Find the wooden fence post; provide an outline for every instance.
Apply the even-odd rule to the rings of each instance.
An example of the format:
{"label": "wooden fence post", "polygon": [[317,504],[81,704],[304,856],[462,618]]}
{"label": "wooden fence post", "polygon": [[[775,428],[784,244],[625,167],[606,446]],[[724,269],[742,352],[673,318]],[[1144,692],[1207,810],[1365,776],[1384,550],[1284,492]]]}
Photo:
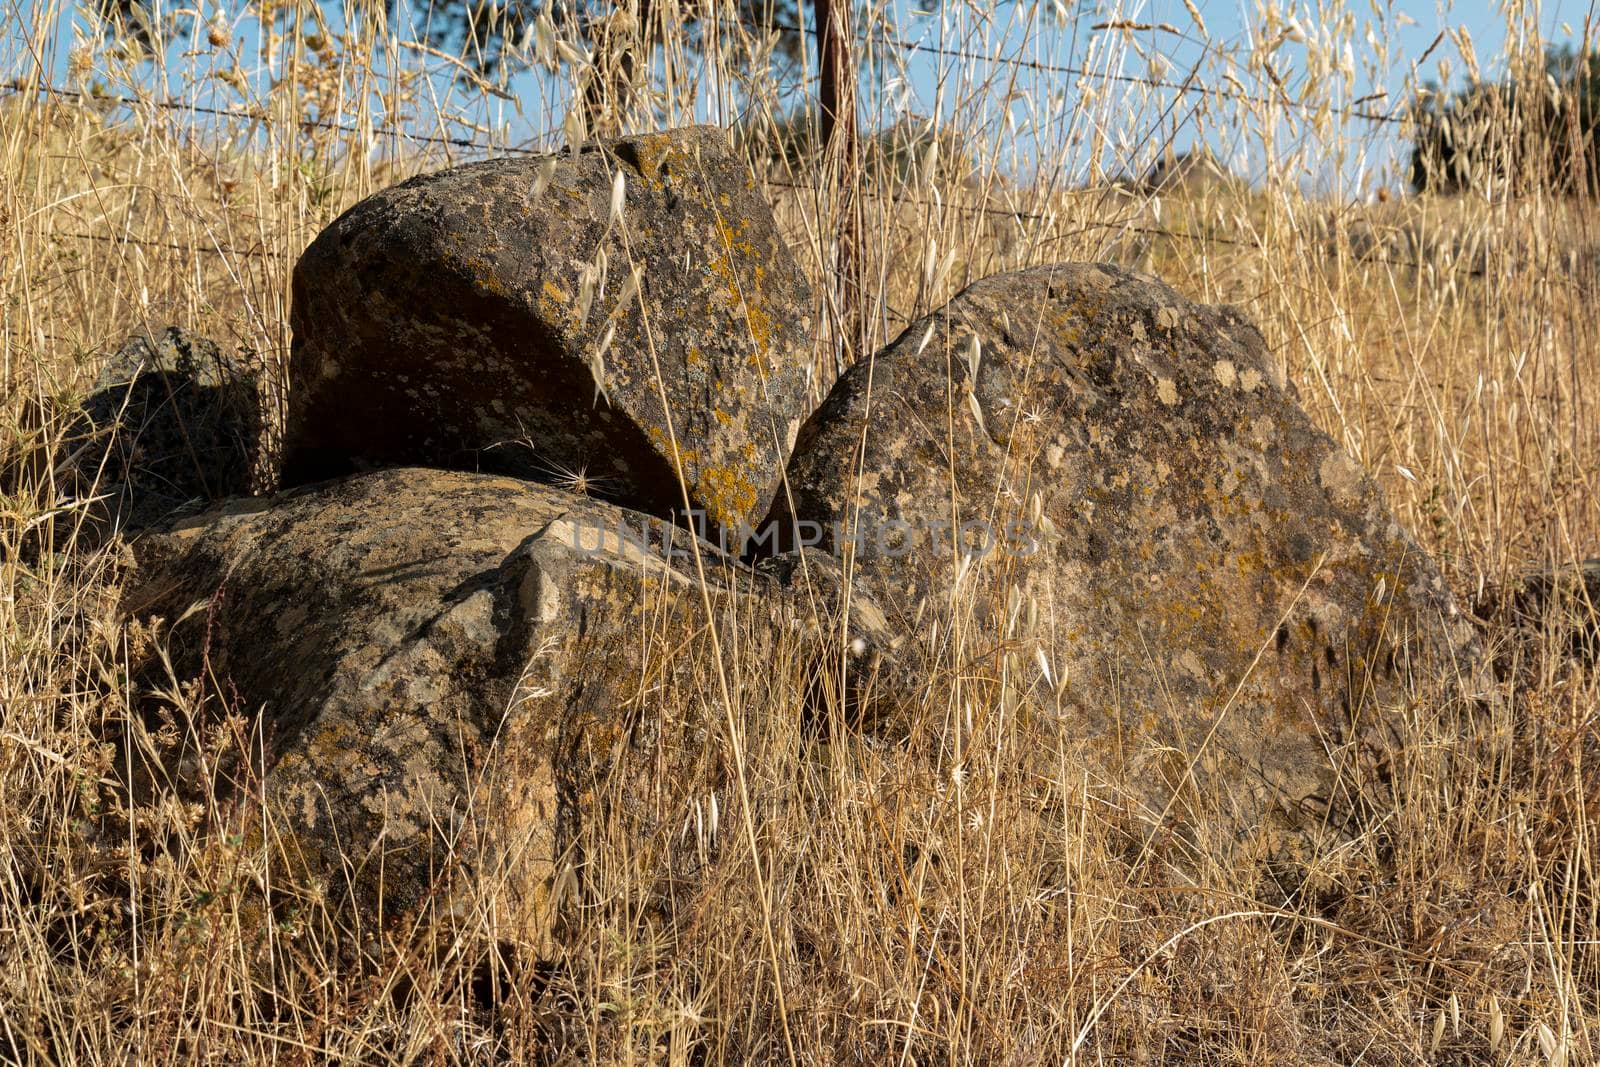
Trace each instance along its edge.
{"label": "wooden fence post", "polygon": [[824,151],[823,176],[832,180],[837,223],[834,230],[837,286],[836,334],[843,347],[838,356],[845,365],[857,358],[865,343],[865,318],[863,311],[864,272],[862,259],[860,206],[856,191],[860,170],[856,82],[853,51],[853,20],[850,0],[813,0],[819,48],[821,132]]}
{"label": "wooden fence post", "polygon": [[617,136],[623,131],[628,108],[632,105],[641,49],[648,56],[652,41],[653,0],[636,0],[634,25],[625,32],[612,16],[592,21],[589,25],[600,27],[593,41],[593,68],[583,90],[583,112],[588,134],[599,136]]}

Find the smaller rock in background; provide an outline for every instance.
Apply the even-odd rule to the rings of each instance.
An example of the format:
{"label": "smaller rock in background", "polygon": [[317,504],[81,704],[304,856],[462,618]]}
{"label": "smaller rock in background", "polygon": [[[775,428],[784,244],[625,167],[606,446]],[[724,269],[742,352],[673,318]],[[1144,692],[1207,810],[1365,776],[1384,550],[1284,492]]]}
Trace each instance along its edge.
{"label": "smaller rock in background", "polygon": [[150,527],[175,514],[250,492],[263,426],[256,374],[240,357],[176,325],[157,333],[143,330],[132,335],[103,369],[67,441],[56,471],[68,477],[79,500],[92,500],[91,516],[102,531],[134,532]]}
{"label": "smaller rock in background", "polygon": [[[1474,612],[1483,622],[1501,624],[1519,639],[1512,643],[1523,651],[1538,647],[1586,665],[1600,662],[1600,559],[1589,559],[1582,562],[1527,575],[1508,587],[1491,587],[1474,603]],[[1496,665],[1502,676],[1515,669],[1516,647],[1496,656]]]}
{"label": "smaller rock in background", "polygon": [[1191,195],[1230,188],[1243,189],[1246,185],[1206,148],[1175,153],[1170,149],[1151,167],[1144,180],[1145,191],[1154,194],[1170,194],[1181,191]]}

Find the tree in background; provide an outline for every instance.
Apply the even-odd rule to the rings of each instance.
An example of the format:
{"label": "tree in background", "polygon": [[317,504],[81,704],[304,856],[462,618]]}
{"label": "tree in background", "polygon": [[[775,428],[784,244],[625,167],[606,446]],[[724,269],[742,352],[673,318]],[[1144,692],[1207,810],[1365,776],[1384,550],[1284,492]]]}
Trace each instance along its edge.
{"label": "tree in background", "polygon": [[1433,85],[1420,97],[1412,115],[1415,131],[1408,179],[1417,192],[1455,193],[1468,191],[1511,196],[1538,190],[1595,195],[1600,192],[1600,145],[1595,137],[1600,120],[1600,52],[1581,53],[1570,45],[1548,47],[1541,66],[1530,75],[1493,84],[1477,84],[1447,95]]}
{"label": "tree in background", "polygon": [[[463,71],[490,77],[512,74],[540,63],[554,69],[582,57],[581,76],[585,116],[591,131],[605,132],[626,112],[640,86],[641,70],[654,50],[670,39],[693,50],[701,50],[713,32],[740,31],[762,44],[761,55],[777,67],[797,64],[807,44],[803,24],[808,0],[569,0],[380,0],[389,20],[418,24],[426,43],[444,54],[461,58]],[[99,11],[111,35],[147,54],[160,48],[160,42],[183,38],[195,28],[191,10],[167,10],[173,5],[158,5],[151,0],[99,0]],[[282,24],[301,15],[299,4],[272,4],[270,17]],[[557,50],[556,41],[580,43],[584,53],[570,47]],[[311,15],[319,26],[326,25],[322,13],[310,4]],[[723,25],[710,27],[715,16]],[[323,0],[331,10],[339,5]]]}
{"label": "tree in background", "polygon": [[[514,71],[538,59],[557,63],[551,44],[556,37],[583,42],[589,51],[582,89],[586,120],[591,130],[613,132],[640,89],[640,73],[654,51],[670,39],[697,50],[704,48],[708,35],[735,29],[762,39],[768,61],[790,66],[798,61],[804,48],[802,0],[733,0],[732,4],[701,0],[432,0],[426,34],[434,46],[461,57],[482,72]],[[408,2],[426,7],[429,0],[385,0],[391,10]],[[711,26],[720,9],[722,26]]]}

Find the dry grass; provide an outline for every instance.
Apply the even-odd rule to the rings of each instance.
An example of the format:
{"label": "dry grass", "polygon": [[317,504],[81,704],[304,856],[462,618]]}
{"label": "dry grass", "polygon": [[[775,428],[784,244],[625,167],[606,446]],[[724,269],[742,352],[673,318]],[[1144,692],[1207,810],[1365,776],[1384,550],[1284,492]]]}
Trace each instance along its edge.
{"label": "dry grass", "polygon": [[[293,259],[323,224],[368,192],[471,151],[388,136],[391,115],[458,113],[485,127],[497,98],[426,80],[380,19],[313,49],[307,21],[269,42],[271,78],[228,45],[197,42],[169,79],[194,100],[222,85],[242,119],[158,106],[147,69],[53,35],[54,10],[42,4],[25,42],[3,57],[24,90],[0,97],[0,459],[8,469],[0,504],[0,1059],[37,1062],[498,1061],[641,1063],[1586,1063],[1600,1061],[1599,673],[1564,656],[1563,635],[1487,625],[1484,640],[1506,664],[1499,688],[1478,703],[1421,690],[1408,708],[1412,737],[1388,781],[1360,785],[1364,832],[1268,862],[1256,843],[1158,835],[1106,805],[1059,727],[1031,705],[1016,661],[966,661],[984,635],[965,633],[930,670],[902,742],[810,737],[797,726],[798,667],[729,661],[728,704],[706,691],[660,695],[658,711],[700,758],[687,769],[626,748],[603,755],[616,796],[584,830],[585,877],[545,958],[424,917],[357,962],[342,954],[336,909],[265,912],[258,902],[272,874],[262,829],[224,787],[254,728],[196,680],[176,677],[147,722],[134,668],[162,662],[161,637],[118,622],[119,548],[82,548],[48,470],[12,462],[51,444],[103,358],[140,322],[175,321],[247,349],[281,376]],[[1108,81],[1054,100],[973,57],[940,60],[969,157],[867,174],[863,194],[869,344],[880,344],[975,277],[1057,259],[1114,259],[1156,273],[1192,297],[1246,306],[1316,419],[1364,462],[1467,600],[1532,570],[1600,554],[1600,334],[1592,206],[1538,195],[1343,203],[1298,192],[1307,162],[1367,147],[1321,108],[1316,84],[1241,99],[1115,91]],[[1108,181],[1117,164],[1149,158],[1173,131],[1290,131],[1254,186],[1147,193]],[[818,289],[817,393],[835,372],[838,292],[829,267],[838,202],[815,171],[771,173],[778,216]],[[736,86],[762,43],[737,33],[703,65],[675,39],[630,126],[682,121],[698,100],[685,72]],[[1103,146],[1019,180],[1006,153],[1026,135]],[[71,78],[145,101],[124,107],[32,91],[69,45]],[[1245,85],[1265,84],[1260,58],[1217,42],[1217,62]],[[1109,31],[1092,67],[1107,73],[1149,40]],[[996,55],[999,37],[967,11],[964,51]],[[1015,89],[1021,126],[1008,132],[984,112]],[[744,98],[760,123],[779,106],[756,82]],[[405,125],[434,138],[461,138],[463,125]],[[375,136],[299,124],[307,117],[378,131]],[[560,128],[559,96],[534,123]],[[904,62],[874,45],[865,65]]]}

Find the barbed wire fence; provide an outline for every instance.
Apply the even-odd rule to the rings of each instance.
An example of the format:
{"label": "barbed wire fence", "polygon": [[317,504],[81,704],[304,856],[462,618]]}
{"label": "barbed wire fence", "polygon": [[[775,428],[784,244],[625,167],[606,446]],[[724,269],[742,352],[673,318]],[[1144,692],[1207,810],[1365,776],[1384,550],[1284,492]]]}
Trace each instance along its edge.
{"label": "barbed wire fence", "polygon": [[[1197,96],[1398,127],[1407,121],[1401,104],[1386,112],[1361,107],[1385,94],[1370,95],[1346,107],[1291,99],[1280,77],[1272,79],[1278,95],[1271,97],[1203,83],[1193,73],[1182,81],[981,52],[901,38],[880,28],[869,28],[850,35],[856,44],[872,43],[901,51],[1070,77],[1170,91],[1180,96]],[[219,107],[188,101],[75,89],[35,80],[16,79],[0,85],[0,96],[25,95],[72,101],[104,108],[146,109],[272,126],[274,119],[265,107]],[[393,122],[366,126],[303,116],[282,123],[300,129],[319,129],[367,139],[391,137],[422,146],[464,149],[475,153],[535,156],[552,154],[550,149],[533,145],[562,135],[559,129],[544,130],[519,144],[497,144],[491,139],[451,136],[407,130]],[[902,191],[888,192],[862,183],[853,194],[924,210],[933,209],[1012,222],[1056,224],[1063,220],[1059,211],[934,201]],[[1140,221],[1134,216],[1085,222],[1052,238],[1059,241],[1097,231],[1116,230],[1120,235],[1249,248],[1259,247],[1255,240],[1216,233],[1201,234]],[[103,234],[57,230],[56,237],[219,256],[288,259],[291,253],[262,247],[240,248],[218,242],[188,245],[134,234]],[[819,185],[764,174],[760,178],[768,187],[817,194]],[[761,24],[768,29],[816,38],[818,29],[776,20]],[[1423,262],[1369,253],[1363,259],[1412,270],[1423,269]],[[1120,183],[1111,183],[1099,191],[1115,191]]]}

